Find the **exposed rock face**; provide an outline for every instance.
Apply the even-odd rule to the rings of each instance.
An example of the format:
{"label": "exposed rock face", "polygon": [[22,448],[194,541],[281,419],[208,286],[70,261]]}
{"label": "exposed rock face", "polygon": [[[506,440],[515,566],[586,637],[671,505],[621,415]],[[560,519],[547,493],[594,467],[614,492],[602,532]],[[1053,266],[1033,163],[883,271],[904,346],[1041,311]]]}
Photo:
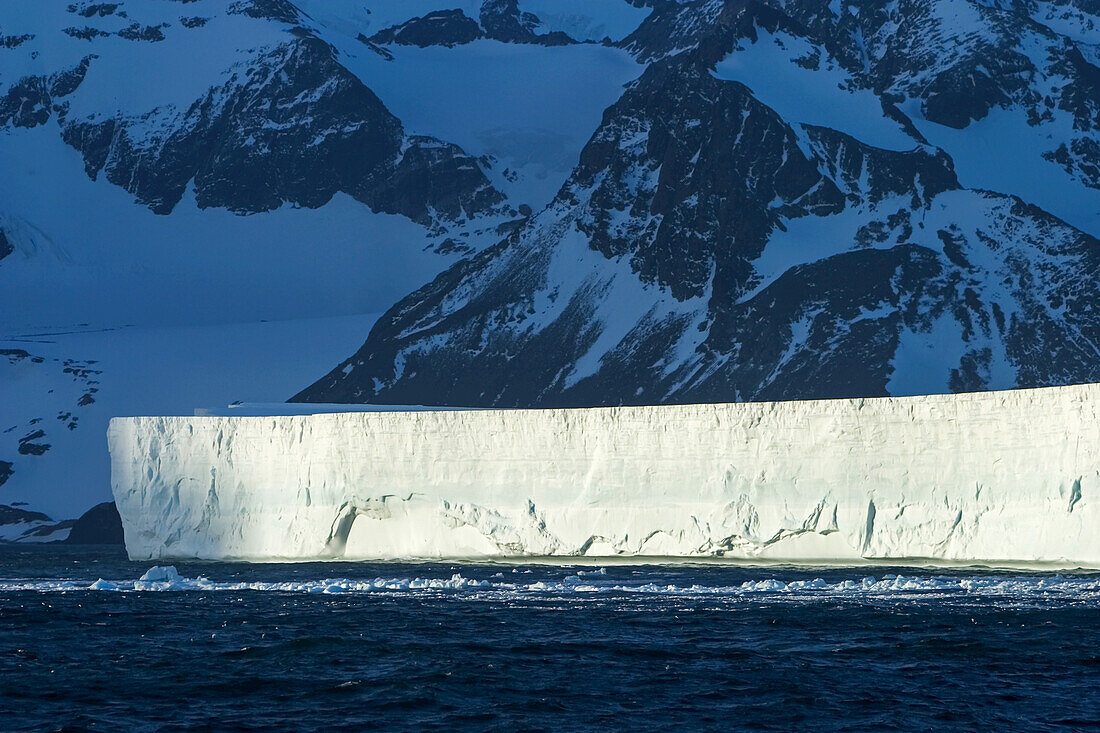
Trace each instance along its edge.
{"label": "exposed rock face", "polygon": [[287,0],[237,0],[229,5],[228,12],[232,14],[240,14],[259,19],[276,21],[287,24],[297,24],[301,19],[300,13],[294,5]]}
{"label": "exposed rock face", "polygon": [[120,517],[114,502],[105,502],[95,506],[86,512],[78,519],[73,524],[66,541],[70,544],[99,545],[124,545],[123,530]]}
{"label": "exposed rock face", "polygon": [[[1097,101],[1089,55],[1097,50],[1041,23],[1046,6],[968,4],[962,21],[941,1],[919,0],[897,4],[706,2],[661,5],[622,45],[651,65],[608,111],[554,202],[501,244],[455,267],[390,309],[359,351],[295,400],[491,406],[571,406],[863,396],[1051,385],[1100,380],[1100,241],[1018,196],[1045,193],[1021,183],[998,193],[963,185],[952,152],[932,144],[922,130],[963,129],[993,114],[1021,114],[1041,130],[1071,130],[1075,140],[1049,152],[1036,147],[1025,125],[1019,144],[1073,195],[1092,202]],[[863,103],[891,131],[887,148],[866,143],[869,127],[814,124],[815,110],[763,103],[772,90],[725,79],[722,60],[775,45],[793,70],[841,87],[836,105]],[[1085,19],[1096,9],[1059,6]]]}
{"label": "exposed rock face", "polygon": [[575,42],[566,33],[554,32],[546,34],[536,34],[535,29],[538,24],[538,16],[523,12],[519,9],[517,0],[483,0],[480,13],[480,22],[485,32],[486,36],[503,42],[520,43],[534,43],[551,46],[568,44]]}
{"label": "exposed rock face", "polygon": [[71,11],[84,18],[103,17],[115,14],[122,3],[74,3],[71,7]]}
{"label": "exposed rock face", "polygon": [[34,34],[20,34],[18,35],[0,35],[0,48],[5,48],[10,49],[18,47],[27,41],[34,38]]}
{"label": "exposed rock face", "polygon": [[56,73],[48,77],[25,76],[8,88],[4,96],[0,100],[0,126],[9,125],[16,127],[30,128],[46,123],[54,111],[63,114],[65,110],[63,98],[73,93],[83,80],[91,60],[91,56],[85,57],[77,67]]}
{"label": "exposed rock face", "polygon": [[460,9],[434,12],[428,15],[410,20],[401,25],[380,31],[369,39],[374,44],[388,44],[411,45],[422,47],[435,45],[450,46],[465,44],[483,37],[482,29],[476,21],[466,16]]}
{"label": "exposed rock face", "polygon": [[40,442],[46,435],[44,430],[38,429],[28,433],[19,440],[18,448],[18,452],[23,455],[30,455],[39,456],[47,452],[51,446],[47,443]]}
{"label": "exposed rock face", "polygon": [[[1045,119],[1058,109],[1071,112],[1084,132],[1096,127],[1100,98],[1096,93],[1095,63],[1086,62],[1079,44],[1065,34],[1065,23],[1074,17],[1087,24],[1098,11],[1088,3],[1065,2],[1041,3],[1023,0],[955,4],[910,0],[895,3],[845,2],[841,13],[829,12],[827,2],[771,3],[823,40],[830,53],[877,93],[920,99],[924,119],[961,130],[999,106],[1021,105],[1034,120]],[[1062,76],[1061,83],[1044,89],[1044,78],[1052,73]]]}
{"label": "exposed rock face", "polygon": [[[406,137],[401,124],[369,89],[337,63],[331,47],[316,38],[306,37],[277,47],[193,105],[177,129],[150,152],[145,141],[132,139],[128,126],[115,121],[68,121],[62,130],[66,142],[83,152],[90,177],[102,173],[159,213],[169,213],[192,182],[199,207],[220,206],[241,213],[271,210],[287,202],[316,209],[341,190],[380,211],[404,215],[423,224],[431,221],[433,212],[444,218],[455,219],[488,211],[504,200],[480,171],[479,164],[456,147],[427,137]],[[318,115],[327,117],[323,129],[318,129]]]}
{"label": "exposed rock face", "polygon": [[[55,522],[46,514],[24,508],[24,505],[0,505],[0,542],[40,543],[64,541],[74,521],[70,520]],[[0,477],[5,465],[0,461]]]}
{"label": "exposed rock face", "polygon": [[521,12],[517,0],[483,0],[476,22],[459,9],[437,11],[380,31],[367,39],[371,43],[423,46],[453,46],[469,43],[480,38],[486,38],[508,43],[560,46],[577,42],[564,32],[537,33],[540,18],[530,13]]}
{"label": "exposed rock face", "polygon": [[6,505],[0,505],[0,524],[7,524],[29,522],[42,522],[49,521],[49,517],[42,513]]}
{"label": "exposed rock face", "polygon": [[711,278],[725,283],[730,295],[740,295],[750,284],[751,262],[760,256],[771,233],[786,219],[839,214],[848,203],[863,201],[873,206],[888,197],[920,191],[925,205],[933,195],[958,186],[949,159],[938,151],[918,148],[914,152],[890,155],[828,129],[809,127],[797,132],[740,85],[724,83],[693,63],[662,62],[654,64],[613,108],[583,153],[573,178],[558,200],[567,205],[585,202],[576,227],[588,237],[591,247],[611,260],[626,255],[642,281],[663,285],[678,300],[701,296]]}

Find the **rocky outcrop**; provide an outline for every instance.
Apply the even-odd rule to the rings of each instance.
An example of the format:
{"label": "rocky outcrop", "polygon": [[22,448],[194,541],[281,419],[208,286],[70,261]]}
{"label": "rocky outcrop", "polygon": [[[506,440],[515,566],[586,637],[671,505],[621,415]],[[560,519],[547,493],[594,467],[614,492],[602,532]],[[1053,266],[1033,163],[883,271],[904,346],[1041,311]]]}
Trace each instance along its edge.
{"label": "rocky outcrop", "polygon": [[483,0],[480,12],[480,23],[487,37],[507,43],[531,43],[550,46],[565,45],[576,42],[563,32],[553,32],[545,34],[535,33],[539,22],[536,15],[520,11],[517,0]]}
{"label": "rocky outcrop", "polygon": [[439,45],[449,47],[465,44],[484,37],[480,24],[466,16],[460,9],[438,11],[424,16],[412,19],[398,26],[383,30],[370,37],[369,41],[378,44],[393,44],[423,47]]}
{"label": "rocky outcrop", "polygon": [[91,508],[73,523],[70,531],[66,540],[67,544],[96,545],[124,545],[123,527],[116,506],[114,502],[104,502]]}
{"label": "rocky outcrop", "polygon": [[[25,504],[20,503],[15,505],[0,505],[0,542],[39,543],[64,541],[73,523],[72,520],[56,522],[45,514],[24,508]],[[0,471],[5,466],[0,461]]]}
{"label": "rocky outcrop", "polygon": [[436,11],[420,17],[413,18],[399,25],[381,30],[366,40],[370,43],[382,45],[391,44],[425,47],[430,46],[453,46],[468,43],[481,38],[487,38],[506,43],[533,44],[551,46],[560,46],[578,42],[563,32],[537,33],[539,22],[538,16],[520,11],[517,0],[484,0],[476,21],[458,9]]}
{"label": "rocky outcrop", "polygon": [[9,87],[3,97],[0,97],[0,128],[6,125],[29,128],[44,124],[56,113],[63,115],[66,110],[64,99],[75,91],[83,80],[93,57],[87,56],[76,66],[49,76],[25,76]]}

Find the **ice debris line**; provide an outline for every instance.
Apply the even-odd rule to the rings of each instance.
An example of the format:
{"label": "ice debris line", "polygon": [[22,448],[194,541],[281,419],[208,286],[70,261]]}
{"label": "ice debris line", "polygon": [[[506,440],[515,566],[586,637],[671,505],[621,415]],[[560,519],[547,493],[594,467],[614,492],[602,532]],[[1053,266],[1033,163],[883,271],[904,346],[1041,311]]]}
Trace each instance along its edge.
{"label": "ice debris line", "polygon": [[813,561],[916,559],[1100,567],[1100,384],[936,396],[787,402],[575,409],[356,412],[303,415],[115,418],[109,428],[113,486],[130,557],[280,560],[649,555]]}
{"label": "ice debris line", "polygon": [[405,576],[217,582],[204,576],[192,577],[181,576],[174,566],[154,566],[137,580],[112,580],[32,579],[26,578],[0,579],[0,593],[101,591],[124,592],[260,592],[318,594],[408,594],[422,596],[446,594],[484,599],[511,600],[534,596],[582,599],[586,598],[647,596],[701,597],[736,600],[767,594],[773,600],[807,601],[817,599],[871,600],[886,597],[896,600],[923,600],[953,598],[996,598],[1003,608],[1007,601],[1041,601],[1047,609],[1052,601],[1095,607],[1100,601],[1100,581],[1095,574],[1073,575],[1028,575],[1012,576],[986,573],[976,577],[883,575],[829,582],[821,578],[784,581],[766,576],[731,585],[683,585],[641,581],[632,574],[607,576],[605,570],[581,571],[562,577],[525,578],[530,571],[499,572],[487,579],[468,578],[458,573],[440,577]]}

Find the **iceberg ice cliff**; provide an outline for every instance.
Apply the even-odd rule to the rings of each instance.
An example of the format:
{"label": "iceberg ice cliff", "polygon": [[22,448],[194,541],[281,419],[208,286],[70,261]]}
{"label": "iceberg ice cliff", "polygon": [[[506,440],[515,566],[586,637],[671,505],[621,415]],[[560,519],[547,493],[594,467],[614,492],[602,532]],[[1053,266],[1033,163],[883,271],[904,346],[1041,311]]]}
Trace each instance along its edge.
{"label": "iceberg ice cliff", "polygon": [[571,409],[358,412],[276,416],[129,417],[112,419],[109,431],[113,488],[131,557],[284,560],[615,555],[711,557],[807,561],[898,559],[1100,566],[1100,384],[921,397]]}

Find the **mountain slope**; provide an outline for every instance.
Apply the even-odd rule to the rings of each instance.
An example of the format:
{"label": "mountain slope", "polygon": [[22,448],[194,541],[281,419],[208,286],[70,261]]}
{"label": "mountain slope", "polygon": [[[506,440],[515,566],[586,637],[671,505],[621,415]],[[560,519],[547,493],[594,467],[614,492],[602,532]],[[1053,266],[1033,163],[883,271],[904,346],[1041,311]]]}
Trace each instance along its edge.
{"label": "mountain slope", "polygon": [[[1060,143],[1086,150],[1097,141],[1092,35],[1057,32],[1035,20],[1057,14],[1053,4],[894,2],[700,2],[661,6],[622,44],[650,66],[605,116],[556,200],[507,240],[448,271],[383,315],[360,351],[298,396],[297,400],[519,406],[653,403],[913,394],[1100,380],[1100,244],[1095,237],[1100,193],[1082,167],[1059,162]],[[992,125],[1006,144],[996,160],[979,155]],[[1062,16],[1094,21],[1086,4],[1064,4]]]}
{"label": "mountain slope", "polygon": [[[356,345],[379,312],[450,265],[500,240],[548,202],[568,175],[602,112],[642,70],[625,51],[594,43],[546,46],[536,38],[554,33],[535,17],[522,18],[534,38],[506,42],[487,32],[462,47],[378,45],[368,37],[436,11],[435,3],[406,1],[130,0],[114,3],[60,1],[0,4],[0,155],[6,174],[0,180],[0,361],[0,503],[25,501],[55,517],[74,517],[108,495],[103,431],[111,415],[179,411],[237,400],[279,402]],[[519,18],[520,5],[504,2],[487,7],[486,18]],[[481,2],[460,3],[480,24]]]}

